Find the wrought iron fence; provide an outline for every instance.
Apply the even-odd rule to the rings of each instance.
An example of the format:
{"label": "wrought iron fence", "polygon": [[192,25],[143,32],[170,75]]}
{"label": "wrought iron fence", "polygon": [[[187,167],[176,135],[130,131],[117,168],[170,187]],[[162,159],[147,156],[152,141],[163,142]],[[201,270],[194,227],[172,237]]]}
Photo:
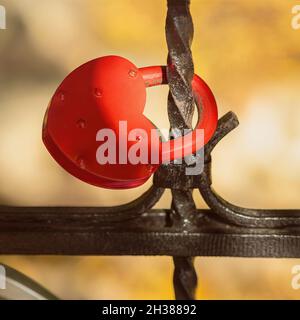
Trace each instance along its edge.
{"label": "wrought iron fence", "polygon": [[[4,206],[0,207],[0,254],[61,255],[163,255],[172,256],[175,265],[174,278],[174,286],[177,299],[194,299],[197,282],[197,276],[194,267],[194,257],[199,256],[264,257],[288,258],[300,256],[300,210],[272,210],[248,209],[236,206],[225,200],[213,190],[211,177],[212,161],[211,153],[216,145],[229,133],[239,125],[235,113],[229,112],[219,120],[217,129],[213,137],[204,149],[204,170],[199,176],[186,176],[185,171],[186,164],[173,163],[161,166],[153,178],[153,186],[139,198],[127,204],[114,207],[14,207]],[[170,90],[168,98],[168,111],[171,128],[180,129],[191,128],[194,109],[194,101],[191,86],[194,69],[191,48],[193,33],[193,24],[189,6],[190,0],[168,0],[168,10],[166,22],[166,36],[169,52],[168,57],[167,76]],[[170,209],[152,209],[164,193],[164,189],[172,189],[172,204]],[[193,189],[198,189],[210,209],[197,209],[192,194]]]}

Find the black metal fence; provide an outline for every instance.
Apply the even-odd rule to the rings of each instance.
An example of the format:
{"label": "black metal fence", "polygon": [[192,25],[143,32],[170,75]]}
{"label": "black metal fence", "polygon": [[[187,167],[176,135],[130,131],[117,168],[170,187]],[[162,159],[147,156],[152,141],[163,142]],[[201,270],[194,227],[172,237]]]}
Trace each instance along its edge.
{"label": "black metal fence", "polygon": [[[193,263],[194,257],[199,256],[264,257],[300,257],[300,210],[266,210],[242,208],[231,204],[222,198],[213,190],[211,175],[212,161],[211,154],[215,146],[229,133],[238,126],[238,118],[230,111],[219,120],[217,129],[213,137],[205,147],[204,154],[204,171],[198,176],[185,176],[185,164],[172,163],[167,165],[162,165],[153,177],[153,186],[139,198],[125,205],[114,207],[8,207],[4,206],[0,207],[0,254],[61,255],[164,255],[173,256],[175,268],[174,275],[174,286],[177,299],[194,299],[197,282],[197,277]],[[191,83],[194,72],[192,55],[190,47],[193,36],[193,24],[189,8],[189,0],[168,0],[168,11],[166,23],[166,36],[169,49],[167,74],[170,91],[168,99],[168,111],[171,128],[180,129],[191,128],[194,109],[194,104]],[[170,209],[152,209],[163,194],[165,189],[172,189],[172,204]],[[193,189],[198,189],[210,209],[204,210],[197,209],[192,194]]]}

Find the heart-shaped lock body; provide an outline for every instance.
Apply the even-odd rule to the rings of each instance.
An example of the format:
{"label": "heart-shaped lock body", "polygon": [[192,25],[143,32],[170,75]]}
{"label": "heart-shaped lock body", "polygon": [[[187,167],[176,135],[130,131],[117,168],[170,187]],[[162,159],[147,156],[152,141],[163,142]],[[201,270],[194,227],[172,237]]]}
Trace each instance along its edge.
{"label": "heart-shaped lock body", "polygon": [[[217,108],[215,100],[209,88],[198,76],[194,77],[192,85],[197,107],[202,106],[201,119],[195,128],[204,130],[204,140],[197,141],[194,131],[188,134],[185,144],[176,144],[176,139],[162,143],[157,129],[148,118],[143,115],[146,99],[146,87],[165,83],[164,67],[151,67],[139,69],[129,61],[121,57],[115,56],[106,56],[87,62],[69,74],[59,86],[51,100],[44,119],[43,130],[43,140],[48,150],[53,157],[63,168],[76,177],[88,183],[101,187],[115,189],[133,188],[141,185],[149,178],[162,162],[173,160],[179,154],[192,154],[202,147],[211,137],[216,129],[217,121]],[[139,161],[130,159],[134,154]],[[142,149],[144,157],[140,155]]]}

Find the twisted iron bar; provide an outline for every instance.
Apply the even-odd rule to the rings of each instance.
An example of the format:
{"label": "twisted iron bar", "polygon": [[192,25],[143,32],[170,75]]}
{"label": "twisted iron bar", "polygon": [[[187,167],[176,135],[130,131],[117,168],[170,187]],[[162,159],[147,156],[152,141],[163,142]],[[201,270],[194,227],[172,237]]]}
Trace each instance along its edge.
{"label": "twisted iron bar", "polygon": [[192,42],[194,32],[192,19],[189,8],[190,0],[168,0],[168,9],[166,21],[166,37],[168,48],[168,53],[167,78],[170,90],[168,98],[168,114],[172,130],[173,129],[178,129],[182,130],[188,128],[192,128],[192,119],[194,112],[194,101],[191,84],[194,74],[194,66],[190,47]]}
{"label": "twisted iron bar", "polygon": [[192,300],[195,298],[197,278],[197,275],[194,268],[194,257],[173,257],[174,265],[175,267],[173,280],[176,285],[174,286],[176,299],[179,300]]}
{"label": "twisted iron bar", "polygon": [[[193,37],[193,23],[189,8],[190,4],[190,0],[168,0],[168,9],[166,21],[166,38],[168,47],[167,72],[167,77],[170,89],[168,97],[168,113],[171,129],[175,137],[182,135],[182,129],[192,129],[192,121],[194,110],[194,101],[191,84],[194,73],[194,68],[191,50],[190,49]],[[195,258],[189,257],[173,257],[175,267],[173,279],[176,299],[188,299],[190,300],[195,298],[195,291],[197,284],[197,277],[193,262]],[[195,216],[196,207],[193,199],[191,190],[177,190],[171,189],[173,198],[171,210],[176,218],[176,222],[182,224],[183,230],[188,230],[192,217]]]}

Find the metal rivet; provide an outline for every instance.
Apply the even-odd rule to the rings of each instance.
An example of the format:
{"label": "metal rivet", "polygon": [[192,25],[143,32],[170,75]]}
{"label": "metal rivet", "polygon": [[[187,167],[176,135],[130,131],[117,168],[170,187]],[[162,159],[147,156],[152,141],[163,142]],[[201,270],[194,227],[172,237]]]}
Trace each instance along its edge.
{"label": "metal rivet", "polygon": [[95,88],[94,90],[94,94],[97,98],[101,98],[102,96],[102,92],[99,88]]}
{"label": "metal rivet", "polygon": [[84,129],[85,127],[86,129],[86,121],[83,119],[79,119],[76,124],[78,128]]}
{"label": "metal rivet", "polygon": [[130,77],[135,78],[137,75],[137,70],[133,69],[130,69],[128,74],[129,74]]}
{"label": "metal rivet", "polygon": [[85,169],[86,167],[85,161],[83,157],[78,157],[76,161],[77,165],[78,164],[81,169]]}
{"label": "metal rivet", "polygon": [[60,101],[64,102],[66,98],[66,96],[65,92],[61,91],[58,92],[58,97]]}

